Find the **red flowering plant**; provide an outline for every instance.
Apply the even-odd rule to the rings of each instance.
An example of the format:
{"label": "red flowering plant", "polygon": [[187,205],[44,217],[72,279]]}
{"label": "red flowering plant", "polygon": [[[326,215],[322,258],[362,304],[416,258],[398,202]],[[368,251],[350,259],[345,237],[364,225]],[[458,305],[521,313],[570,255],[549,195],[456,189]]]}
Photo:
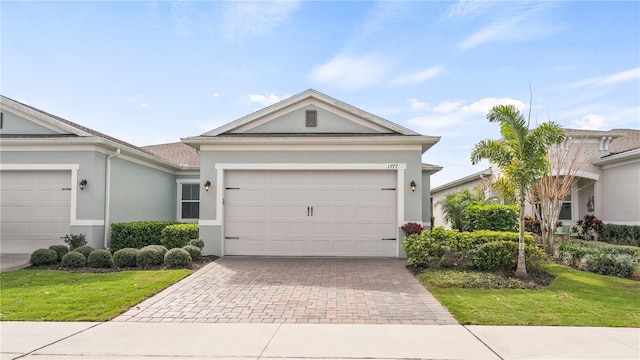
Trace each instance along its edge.
{"label": "red flowering plant", "polygon": [[414,234],[420,234],[424,231],[424,227],[421,225],[417,223],[411,222],[404,224],[401,228],[405,233],[408,236]]}

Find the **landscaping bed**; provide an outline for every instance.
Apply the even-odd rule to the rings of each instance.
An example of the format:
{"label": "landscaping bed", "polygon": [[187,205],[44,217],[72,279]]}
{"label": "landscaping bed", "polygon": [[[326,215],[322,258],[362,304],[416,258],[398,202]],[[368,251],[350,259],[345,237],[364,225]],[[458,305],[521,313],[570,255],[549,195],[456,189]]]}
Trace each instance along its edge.
{"label": "landscaping bed", "polygon": [[[74,273],[108,273],[124,271],[133,271],[142,270],[153,271],[175,269],[165,264],[157,265],[149,265],[142,267],[130,267],[118,268],[114,267],[110,268],[95,268],[86,266],[84,267],[66,267],[60,263],[54,263],[56,264],[46,265],[30,266],[24,269],[27,270],[59,270]],[[180,268],[185,269],[189,269],[195,271],[218,259],[220,257],[213,255],[208,255],[193,261],[189,265]]]}

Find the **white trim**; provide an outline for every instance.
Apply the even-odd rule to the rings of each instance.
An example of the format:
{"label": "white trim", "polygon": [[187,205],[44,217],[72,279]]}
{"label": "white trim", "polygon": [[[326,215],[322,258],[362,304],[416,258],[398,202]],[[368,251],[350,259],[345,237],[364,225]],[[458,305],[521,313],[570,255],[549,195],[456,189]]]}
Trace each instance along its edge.
{"label": "white trim", "polygon": [[100,220],[94,219],[96,220],[71,220],[70,226],[104,226],[104,220]]}
{"label": "white trim", "polygon": [[202,145],[200,148],[201,151],[348,151],[352,150],[363,151],[407,151],[422,150],[422,146],[418,144],[404,145],[369,145],[365,144],[361,145],[345,144],[346,145],[318,144],[297,145],[279,144],[270,145],[268,144],[251,144],[247,145],[233,144],[216,144],[214,145]]}
{"label": "white trim", "polygon": [[198,223],[201,226],[222,226],[222,225],[221,221],[217,220],[199,220]]}
{"label": "white trim", "polygon": [[606,224],[625,225],[640,225],[640,221],[615,221],[601,220]]}
{"label": "white trim", "polygon": [[31,170],[35,171],[40,170],[66,170],[77,171],[79,168],[79,164],[0,164],[0,170]]}
{"label": "white trim", "polygon": [[[195,223],[199,223],[199,219],[183,219],[181,216],[182,192],[182,184],[200,184],[200,179],[176,179],[176,184],[177,188],[176,195],[176,217],[177,221],[182,222]],[[197,203],[201,203],[201,199],[199,199]]]}
{"label": "white trim", "polygon": [[46,128],[60,134],[69,133],[84,137],[91,137],[92,135],[86,132],[43,113],[32,108],[3,97],[0,101],[1,104],[11,108],[15,111],[19,112],[18,116],[23,117],[28,121],[32,121],[38,125]]}
{"label": "white trim", "polygon": [[94,145],[79,145],[75,146],[71,145],[2,145],[2,151],[18,151],[22,152],[43,151],[94,151],[106,154],[110,151]]}
{"label": "white trim", "polygon": [[594,180],[599,180],[600,175],[596,173],[578,170],[574,171],[566,169],[561,169],[560,172],[554,170],[554,171],[550,172],[550,176],[556,176],[560,175],[561,176],[573,173],[574,175],[579,177],[586,178]]}
{"label": "white trim", "polygon": [[633,164],[640,162],[640,158],[635,158],[637,159],[621,160],[616,162],[608,163],[600,165],[602,169],[608,169],[617,167],[622,166]]}
{"label": "white trim", "polygon": [[167,169],[166,167],[162,167],[154,164],[149,163],[149,162],[132,157],[127,155],[121,154],[118,158],[134,163],[151,168],[157,170],[161,171],[174,175],[177,173],[174,169]]}
{"label": "white trim", "polygon": [[635,149],[624,152],[612,155],[606,156],[597,160],[593,161],[592,164],[602,166],[603,168],[615,166],[618,166],[610,163],[625,160],[628,158],[632,158],[627,161],[631,162],[635,162],[639,160],[636,158],[640,156],[640,149]]}

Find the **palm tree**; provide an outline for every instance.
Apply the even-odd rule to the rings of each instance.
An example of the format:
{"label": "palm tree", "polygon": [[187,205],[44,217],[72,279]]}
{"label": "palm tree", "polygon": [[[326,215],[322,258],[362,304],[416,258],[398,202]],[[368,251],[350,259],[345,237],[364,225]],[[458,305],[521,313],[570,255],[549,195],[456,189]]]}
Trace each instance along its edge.
{"label": "palm tree", "polygon": [[452,228],[461,231],[466,230],[465,217],[466,209],[468,205],[479,203],[485,203],[486,201],[483,189],[478,188],[474,188],[473,191],[466,189],[459,191],[446,194],[445,198],[435,203],[440,206],[442,209],[444,220],[450,223]]}
{"label": "palm tree", "polygon": [[520,209],[519,224],[519,244],[517,268],[515,276],[522,279],[528,278],[525,261],[524,236],[524,216],[525,200],[533,185],[549,171],[548,150],[550,146],[561,143],[565,137],[564,131],[555,122],[546,122],[530,132],[528,120],[512,105],[499,105],[492,108],[486,116],[490,123],[499,123],[502,140],[485,139],[477,143],[471,151],[471,164],[476,164],[483,159],[487,159],[498,166],[502,171],[506,181],[512,184],[515,190],[516,202]]}

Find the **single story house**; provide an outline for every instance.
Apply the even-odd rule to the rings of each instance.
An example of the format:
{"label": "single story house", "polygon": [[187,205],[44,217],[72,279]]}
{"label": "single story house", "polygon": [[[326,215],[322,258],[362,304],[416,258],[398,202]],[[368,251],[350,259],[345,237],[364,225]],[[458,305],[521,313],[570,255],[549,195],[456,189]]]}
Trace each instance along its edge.
{"label": "single story house", "polygon": [[[568,197],[564,200],[559,219],[566,228],[572,225],[587,214],[595,215],[605,223],[629,225],[640,225],[640,129],[617,129],[606,131],[599,131],[572,129],[565,129],[566,139],[560,146],[562,150],[577,153],[579,169],[576,173],[578,180]],[[492,164],[489,168],[431,189],[432,207],[436,226],[451,226],[444,221],[442,209],[438,204],[447,194],[484,185],[488,196],[498,195],[487,186],[494,179],[500,176],[500,170]],[[533,216],[532,204],[527,204],[526,213]]]}
{"label": "single story house", "polygon": [[430,224],[430,176],[442,167],[421,163],[422,154],[439,141],[439,137],[422,135],[314,90],[310,89],[199,136],[188,137],[177,143],[138,147],[6,97],[1,97],[0,139],[1,253],[29,253],[36,249],[62,242],[63,235],[83,233],[93,247],[109,247],[109,228],[112,223],[142,220],[166,220],[198,223],[206,254],[225,255],[350,256],[404,257],[401,226],[408,222]]}

